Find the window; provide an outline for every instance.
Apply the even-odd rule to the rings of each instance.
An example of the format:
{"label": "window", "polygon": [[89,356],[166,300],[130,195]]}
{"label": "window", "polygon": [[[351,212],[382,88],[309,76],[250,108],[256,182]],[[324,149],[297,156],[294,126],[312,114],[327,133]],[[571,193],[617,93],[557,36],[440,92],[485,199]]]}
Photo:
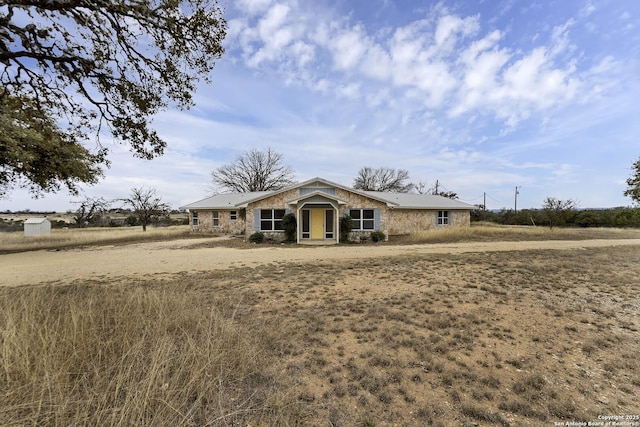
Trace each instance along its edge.
{"label": "window", "polygon": [[374,230],[375,226],[374,215],[374,209],[351,209],[349,214],[352,219],[352,230],[356,231],[365,230]]}
{"label": "window", "polygon": [[279,231],[283,230],[282,223],[282,219],[285,214],[285,209],[261,209],[260,212],[260,231]]}
{"label": "window", "polygon": [[199,221],[198,215],[198,211],[193,211],[192,214],[192,226],[194,227],[198,227],[198,219]]}
{"label": "window", "polygon": [[328,239],[333,239],[334,237],[334,211],[332,210],[326,210],[325,213],[325,238]]}
{"label": "window", "polygon": [[450,212],[448,211],[438,211],[437,214],[437,225],[449,225],[450,223]]}
{"label": "window", "polygon": [[310,211],[308,210],[303,210],[302,213],[302,238],[310,238]]}
{"label": "window", "polygon": [[219,212],[217,211],[213,211],[212,213],[213,217],[213,221],[212,226],[214,227],[218,227],[219,225]]}
{"label": "window", "polygon": [[233,221],[237,220],[237,211],[230,211],[230,220]]}

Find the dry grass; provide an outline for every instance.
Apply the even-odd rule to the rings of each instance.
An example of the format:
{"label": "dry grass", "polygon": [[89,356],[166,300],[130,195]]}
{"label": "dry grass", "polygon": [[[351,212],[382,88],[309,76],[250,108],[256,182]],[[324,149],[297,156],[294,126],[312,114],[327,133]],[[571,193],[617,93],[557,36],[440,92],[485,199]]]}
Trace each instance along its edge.
{"label": "dry grass", "polygon": [[201,304],[193,293],[187,294],[175,289],[134,286],[77,286],[22,289],[3,293],[0,315],[0,395],[0,425],[173,425],[246,425],[248,421],[285,423],[304,415],[297,411],[295,399],[287,395],[287,379],[276,370],[276,357],[285,340],[278,325],[270,322],[235,322],[241,295],[230,295],[215,299],[208,305]]}
{"label": "dry grass", "polygon": [[187,226],[155,227],[150,226],[145,233],[141,227],[95,228],[71,229],[53,229],[49,235],[39,236],[24,236],[23,232],[0,233],[0,253],[22,252],[26,251],[56,249],[95,245],[123,244],[193,237],[198,237],[199,235],[191,232],[191,228]]}
{"label": "dry grass", "polygon": [[69,285],[0,289],[0,425],[197,425],[462,426],[551,426],[556,421],[597,421],[597,415],[639,414],[640,404],[640,247],[405,256],[353,261],[300,263],[285,261],[256,268],[244,267],[204,273],[179,273],[169,280],[127,279],[114,283],[88,280]]}
{"label": "dry grass", "polygon": [[535,240],[572,240],[640,238],[640,231],[633,229],[593,228],[551,228],[539,226],[508,226],[481,222],[474,223],[469,227],[442,227],[401,236],[392,236],[391,243],[408,243],[412,244],[484,241],[512,241]]}

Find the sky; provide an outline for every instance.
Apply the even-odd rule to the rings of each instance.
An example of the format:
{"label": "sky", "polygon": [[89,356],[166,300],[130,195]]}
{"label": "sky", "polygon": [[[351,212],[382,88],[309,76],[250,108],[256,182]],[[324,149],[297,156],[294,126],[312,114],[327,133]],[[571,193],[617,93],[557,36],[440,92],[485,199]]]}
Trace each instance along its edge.
{"label": "sky", "polygon": [[349,187],[362,167],[407,169],[411,182],[458,193],[459,200],[472,204],[486,203],[488,209],[515,208],[517,187],[517,208],[540,208],[546,197],[576,200],[581,208],[600,208],[631,205],[632,201],[623,195],[633,162],[640,157],[640,6],[636,0],[444,1],[390,0],[223,0],[229,29],[224,44],[226,52],[213,71],[211,84],[199,84],[194,107],[187,111],[169,109],[154,117],[153,126],[169,144],[163,156],[150,161],[138,159],[122,144],[110,143],[112,165],[98,185],[84,186],[80,196],[69,195],[65,190],[36,199],[26,191],[16,189],[0,202],[0,210],[64,211],[78,209],[76,202],[86,197],[123,198],[135,187],[154,188],[173,209],[209,196],[214,190],[210,173],[250,149],[270,148],[282,154],[300,182],[318,176]]}

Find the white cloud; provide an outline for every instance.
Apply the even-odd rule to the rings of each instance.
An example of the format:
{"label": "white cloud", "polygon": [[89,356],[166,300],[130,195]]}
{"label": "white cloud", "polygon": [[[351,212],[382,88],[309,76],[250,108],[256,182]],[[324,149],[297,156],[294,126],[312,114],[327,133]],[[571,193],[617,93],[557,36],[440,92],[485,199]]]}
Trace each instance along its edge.
{"label": "white cloud", "polygon": [[268,9],[272,2],[272,0],[236,0],[235,7],[245,13],[249,15],[254,15],[264,11]]}
{"label": "white cloud", "polygon": [[334,37],[330,39],[329,43],[335,66],[338,70],[347,70],[355,68],[361,60],[367,49],[367,38],[362,28],[358,26],[341,32]]}

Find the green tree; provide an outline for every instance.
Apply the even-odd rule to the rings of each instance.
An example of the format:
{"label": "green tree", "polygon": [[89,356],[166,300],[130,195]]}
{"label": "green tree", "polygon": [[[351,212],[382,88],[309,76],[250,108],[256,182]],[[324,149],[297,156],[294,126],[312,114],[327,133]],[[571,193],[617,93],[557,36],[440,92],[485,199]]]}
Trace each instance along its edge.
{"label": "green tree", "polygon": [[557,225],[561,225],[566,220],[567,214],[576,208],[578,204],[576,201],[570,199],[564,200],[553,197],[547,197],[544,202],[543,209],[550,228],[552,228]]}
{"label": "green tree", "polygon": [[28,188],[33,194],[38,195],[43,192],[58,191],[63,185],[73,194],[78,194],[78,183],[94,184],[102,174],[101,165],[105,160],[103,151],[94,154],[79,144],[76,133],[63,131],[58,127],[49,111],[38,107],[31,99],[8,96],[0,96],[0,168],[0,198],[17,186]]}
{"label": "green tree", "polygon": [[170,206],[167,204],[162,202],[155,189],[133,188],[129,197],[121,200],[133,210],[133,214],[137,218],[138,222],[142,227],[145,232],[148,225],[159,220],[160,219],[169,215],[170,211]]}
{"label": "green tree", "polygon": [[626,180],[627,185],[627,189],[625,190],[624,195],[630,197],[636,204],[640,204],[640,158],[632,166],[633,175]]}
{"label": "green tree", "polygon": [[[37,134],[42,128],[32,127],[30,115],[23,111],[12,125],[14,132],[6,133],[4,125],[0,134],[0,145],[9,147],[10,154],[0,158],[4,181],[21,177],[32,190],[56,191],[62,183],[74,191],[76,182],[95,182],[100,170],[96,165],[107,165],[106,152],[100,143],[100,135],[107,127],[114,139],[128,143],[136,156],[149,159],[162,154],[166,144],[150,126],[152,116],[172,105],[185,109],[192,105],[192,97],[198,80],[210,81],[209,74],[223,53],[222,41],[226,33],[226,24],[216,0],[118,0],[106,1],[84,0],[62,1],[21,0],[3,3],[0,15],[0,100],[2,107],[17,102],[28,103],[28,110],[35,111],[38,121],[49,120],[50,135],[43,135],[40,143],[24,144],[19,129]],[[37,172],[15,166],[14,157],[22,161],[41,157],[44,150],[50,166]],[[90,133],[96,136],[98,151],[92,155],[80,144]],[[51,124],[57,122],[69,130],[63,132]],[[63,151],[70,155],[52,155]]]}

